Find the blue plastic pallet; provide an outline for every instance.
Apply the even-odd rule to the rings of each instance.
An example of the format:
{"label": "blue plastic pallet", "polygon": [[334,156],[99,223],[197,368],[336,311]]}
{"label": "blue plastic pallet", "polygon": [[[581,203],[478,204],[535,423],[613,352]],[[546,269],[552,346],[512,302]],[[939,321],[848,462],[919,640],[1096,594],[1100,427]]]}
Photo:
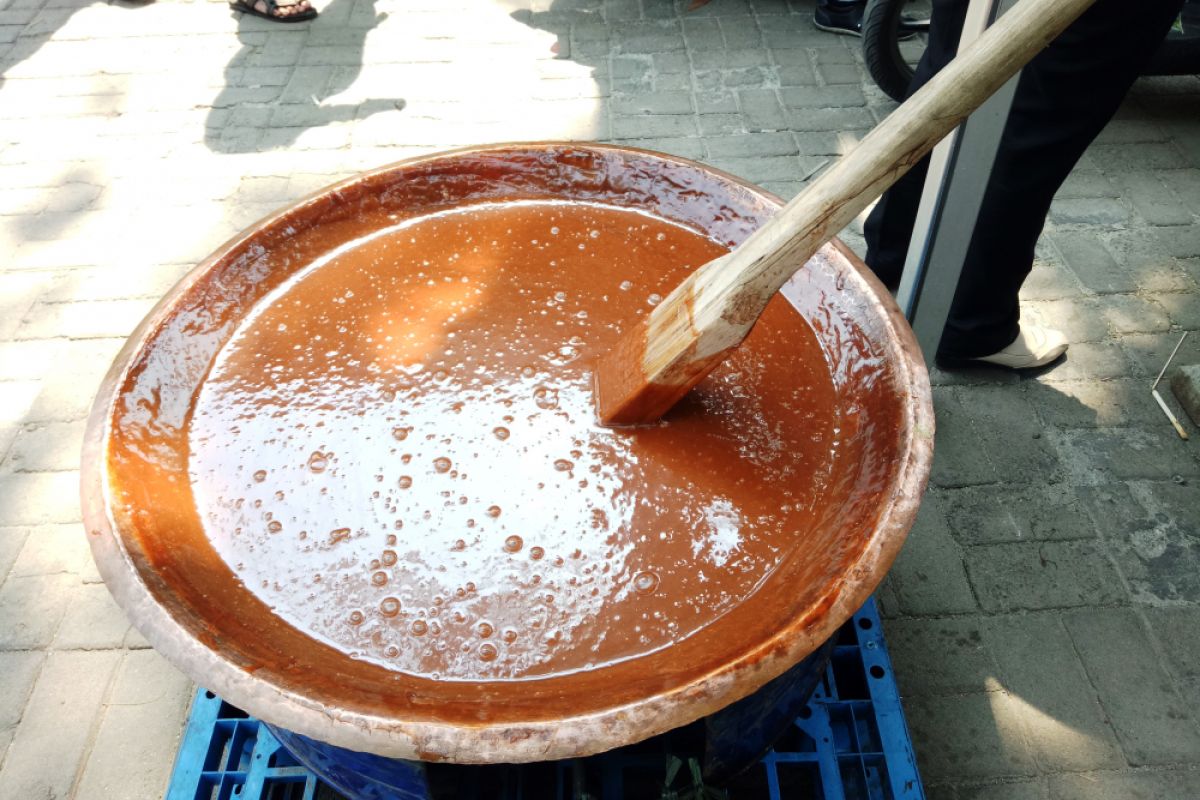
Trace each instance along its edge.
{"label": "blue plastic pallet", "polygon": [[[837,633],[830,664],[807,706],[761,762],[722,790],[730,800],[923,800],[924,794],[873,598]],[[671,733],[642,744],[589,758],[539,764],[474,767],[431,765],[430,782],[435,798],[525,800],[620,800],[679,796],[699,788],[692,777],[686,734]],[[165,800],[339,800],[343,798],[295,760],[259,722],[202,688],[197,693]],[[669,788],[681,794],[671,795],[662,790],[669,774],[675,775]]]}

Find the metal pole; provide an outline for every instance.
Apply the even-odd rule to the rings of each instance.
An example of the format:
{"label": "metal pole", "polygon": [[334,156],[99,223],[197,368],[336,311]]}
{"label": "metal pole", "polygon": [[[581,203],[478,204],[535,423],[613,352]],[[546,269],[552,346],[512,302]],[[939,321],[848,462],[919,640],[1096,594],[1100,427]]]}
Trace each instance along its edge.
{"label": "metal pole", "polygon": [[[897,301],[911,323],[927,361],[932,362],[949,312],[999,143],[1019,77],[1019,73],[986,102],[964,123],[934,149],[916,218],[911,242],[897,295]],[[1007,0],[971,0],[959,42],[960,50],[980,35],[997,17]]]}

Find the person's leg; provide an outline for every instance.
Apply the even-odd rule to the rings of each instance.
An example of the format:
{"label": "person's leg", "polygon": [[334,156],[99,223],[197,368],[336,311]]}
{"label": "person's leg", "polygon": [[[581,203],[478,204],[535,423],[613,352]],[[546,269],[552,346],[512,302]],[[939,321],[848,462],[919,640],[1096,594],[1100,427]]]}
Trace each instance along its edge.
{"label": "person's leg", "polygon": [[[1033,251],[1054,194],[1087,147],[1111,117],[1143,65],[1164,37],[1183,0],[1101,0],[1025,68],[1019,83],[1012,112],[1002,138],[938,354],[950,360],[991,355],[1014,341],[1019,331],[1018,290],[1032,267]],[[893,289],[899,282],[928,162],[924,160],[882,198],[867,222],[868,264]],[[944,0],[935,4],[928,51],[922,61],[910,94],[945,64],[955,49],[967,3]]]}
{"label": "person's leg", "polygon": [[1015,340],[1019,332],[1018,291],[1031,269],[1036,245],[1053,197],[1090,143],[1112,117],[1147,60],[1162,41],[1183,0],[1100,0],[1029,64],[1021,76],[1011,113],[1004,131],[938,354],[947,358],[971,358],[995,353]]}
{"label": "person's leg", "polygon": [[833,33],[861,36],[862,18],[867,0],[818,0],[814,11],[813,22],[818,29]]}
{"label": "person's leg", "polygon": [[[889,289],[895,291],[899,284],[929,163],[928,155],[896,182],[881,198],[865,222],[865,235],[868,246],[866,262]],[[927,48],[916,69],[907,95],[912,95],[954,57],[968,4],[960,0],[934,0]]]}

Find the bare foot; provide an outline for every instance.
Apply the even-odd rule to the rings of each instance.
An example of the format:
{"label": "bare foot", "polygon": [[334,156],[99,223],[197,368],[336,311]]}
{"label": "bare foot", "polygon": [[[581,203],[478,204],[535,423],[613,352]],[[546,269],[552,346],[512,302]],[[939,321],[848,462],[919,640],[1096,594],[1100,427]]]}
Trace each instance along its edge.
{"label": "bare foot", "polygon": [[309,0],[297,0],[273,3],[263,0],[255,0],[254,7],[260,13],[282,19],[312,10]]}
{"label": "bare foot", "polygon": [[298,22],[316,17],[317,13],[308,0],[231,0],[230,5],[235,10],[261,17],[281,22]]}

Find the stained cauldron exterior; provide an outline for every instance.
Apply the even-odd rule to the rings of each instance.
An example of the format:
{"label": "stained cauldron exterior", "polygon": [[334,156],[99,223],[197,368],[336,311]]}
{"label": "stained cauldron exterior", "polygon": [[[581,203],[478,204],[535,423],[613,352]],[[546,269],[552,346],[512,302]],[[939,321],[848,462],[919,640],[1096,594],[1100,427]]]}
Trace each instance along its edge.
{"label": "stained cauldron exterior", "polygon": [[[826,577],[796,614],[780,619],[772,634],[752,648],[681,684],[616,704],[590,690],[586,706],[554,718],[516,718],[500,703],[491,703],[483,720],[463,722],[434,709],[404,706],[399,688],[394,698],[349,679],[336,685],[320,679],[330,664],[301,662],[309,638],[270,619],[236,619],[221,592],[185,596],[178,584],[197,563],[215,565],[215,555],[190,546],[169,569],[154,569],[134,532],[153,512],[112,503],[109,458],[115,411],[126,399],[120,392],[139,360],[165,333],[185,302],[204,311],[205,291],[226,291],[229,276],[270,269],[270,253],[326,214],[354,214],[355,203],[387,203],[412,193],[439,202],[453,201],[454,182],[434,183],[430,177],[468,168],[495,178],[494,196],[578,193],[681,220],[735,246],[779,208],[780,199],[729,175],[688,160],[631,148],[575,143],[535,143],[476,148],[410,160],[344,181],[264,220],[228,242],[172,289],[129,339],[101,387],[88,422],[83,458],[82,499],[87,534],[100,572],[119,605],[156,649],[192,678],[267,723],[334,747],[392,758],[475,763],[544,761],[586,755],[638,741],[709,715],[755,692],[814,652],[863,603],[887,571],[915,517],[932,462],[933,418],[928,376],[912,333],[886,290],[848,249],[836,241],[824,247],[783,291],[807,322],[820,315],[824,326],[856,325],[872,343],[885,370],[870,387],[869,402],[888,409],[889,429],[870,432],[890,448],[880,464],[851,466],[887,475],[885,492],[854,498],[849,518],[870,523],[843,523],[836,533],[839,560],[820,567]],[[825,350],[835,374],[849,357],[833,348]],[[873,425],[868,409],[850,424]],[[614,689],[621,688],[620,664],[611,676]],[[490,697],[484,685],[472,697]],[[805,285],[821,289],[806,297]]]}

